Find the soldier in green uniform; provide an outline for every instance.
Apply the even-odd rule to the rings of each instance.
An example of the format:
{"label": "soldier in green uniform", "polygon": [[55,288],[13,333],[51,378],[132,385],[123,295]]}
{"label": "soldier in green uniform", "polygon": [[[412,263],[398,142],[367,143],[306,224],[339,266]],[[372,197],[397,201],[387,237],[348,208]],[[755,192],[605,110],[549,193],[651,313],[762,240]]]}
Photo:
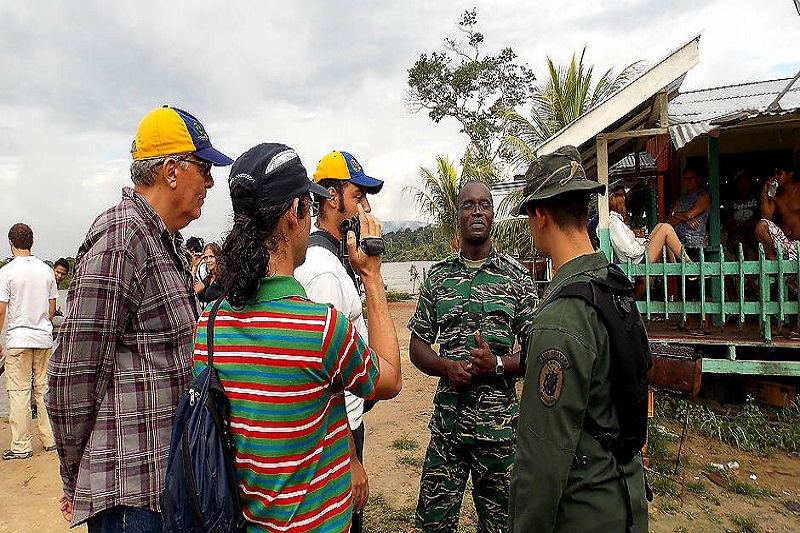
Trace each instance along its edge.
{"label": "soldier in green uniform", "polygon": [[[463,185],[458,197],[458,223],[462,241],[460,253],[434,265],[421,288],[417,309],[407,325],[411,332],[410,359],[423,373],[441,378],[434,399],[434,411],[429,425],[431,436],[422,472],[416,518],[418,526],[427,532],[456,533],[465,484],[472,474],[473,496],[479,521],[477,532],[508,532],[507,510],[511,468],[513,464],[518,408],[514,383],[519,373],[520,353],[514,353],[515,339],[525,346],[536,302],[532,282],[527,270],[511,258],[494,250],[490,240],[493,212],[492,197],[487,187],[478,181]],[[438,355],[431,346],[439,343]]]}
{"label": "soldier in green uniform", "polygon": [[603,252],[595,253],[587,233],[588,200],[591,193],[604,191],[604,186],[587,179],[576,148],[568,146],[533,161],[526,175],[524,198],[517,209],[527,216],[537,252],[551,258],[555,274],[539,306],[531,331],[520,411],[519,435],[511,489],[509,516],[513,533],[585,532],[622,533],[630,516],[637,533],[647,533],[648,519],[641,454],[622,465],[586,430],[587,418],[603,430],[618,435],[619,427],[610,389],[610,341],[606,329],[594,307],[577,298],[553,298],[560,288],[571,282],[606,276],[608,261]]}

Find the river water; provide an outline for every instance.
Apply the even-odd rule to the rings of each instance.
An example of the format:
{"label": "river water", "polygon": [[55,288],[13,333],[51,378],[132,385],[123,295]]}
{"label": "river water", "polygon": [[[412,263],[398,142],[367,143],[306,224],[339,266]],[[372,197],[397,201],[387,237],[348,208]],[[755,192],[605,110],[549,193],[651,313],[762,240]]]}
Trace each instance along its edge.
{"label": "river water", "polygon": [[[388,289],[413,293],[418,292],[420,283],[431,267],[436,262],[430,261],[410,261],[406,262],[389,262],[381,264],[381,271],[384,282]],[[416,281],[412,282],[410,271],[413,264],[420,278]]]}

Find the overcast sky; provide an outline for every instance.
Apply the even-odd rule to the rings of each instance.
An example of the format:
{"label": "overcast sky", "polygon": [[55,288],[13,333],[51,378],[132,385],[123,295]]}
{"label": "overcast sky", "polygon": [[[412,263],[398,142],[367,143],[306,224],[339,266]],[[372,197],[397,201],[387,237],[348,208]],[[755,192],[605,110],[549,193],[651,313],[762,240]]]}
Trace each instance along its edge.
{"label": "overcast sky", "polygon": [[[352,152],[370,175],[387,181],[382,193],[372,198],[373,213],[383,220],[419,219],[410,196],[400,193],[405,185],[419,185],[419,166],[434,166],[437,153],[458,161],[467,143],[453,119],[434,125],[425,113],[410,115],[404,106],[407,72],[419,55],[441,48],[443,37],[456,34],[460,12],[475,5],[487,53],[508,45],[543,79],[546,54],[561,63],[587,44],[587,60],[603,71],[642,59],[652,63],[700,33],[700,63],[688,74],[682,90],[793,76],[800,68],[800,18],[792,0],[639,0],[547,2],[536,0],[493,2],[417,1],[389,2],[293,1],[193,1],[81,2],[1,0],[0,9],[0,230],[4,236],[11,224],[22,220],[32,226],[36,239],[34,253],[45,260],[74,255],[89,225],[100,212],[119,201],[121,188],[129,184],[130,143],[139,121],[148,110],[166,103],[188,110],[203,122],[215,147],[234,158],[255,144],[266,141],[283,142],[295,148],[311,174],[321,156],[334,148]],[[210,192],[201,217],[182,232],[214,240],[228,228],[230,219],[226,169],[214,169],[216,185]],[[11,255],[4,244],[0,257]]]}

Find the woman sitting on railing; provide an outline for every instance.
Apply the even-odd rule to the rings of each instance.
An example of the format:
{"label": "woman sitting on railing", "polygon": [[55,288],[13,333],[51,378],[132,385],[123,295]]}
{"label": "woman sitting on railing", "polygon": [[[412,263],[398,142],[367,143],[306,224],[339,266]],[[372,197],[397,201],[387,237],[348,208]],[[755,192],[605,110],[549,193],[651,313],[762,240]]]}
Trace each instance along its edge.
{"label": "woman sitting on railing", "polygon": [[[658,223],[648,237],[638,237],[629,226],[627,221],[626,198],[624,189],[618,188],[612,191],[609,197],[610,218],[609,222],[610,238],[616,262],[623,263],[629,259],[634,263],[640,263],[645,256],[651,264],[660,261],[662,257],[662,250],[666,245],[667,261],[672,262],[677,262],[682,250],[682,246],[672,226],[665,223]],[[692,263],[689,258],[685,257],[686,263]]]}

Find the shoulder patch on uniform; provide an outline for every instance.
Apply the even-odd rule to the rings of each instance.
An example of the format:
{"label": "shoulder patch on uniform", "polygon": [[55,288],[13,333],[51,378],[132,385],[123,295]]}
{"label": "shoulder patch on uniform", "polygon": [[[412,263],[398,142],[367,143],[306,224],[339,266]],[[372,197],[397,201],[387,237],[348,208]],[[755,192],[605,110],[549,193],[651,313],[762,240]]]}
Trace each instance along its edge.
{"label": "shoulder patch on uniform", "polygon": [[530,275],[530,271],[516,259],[508,254],[503,253],[498,256],[509,265],[515,269],[517,273],[525,275]]}
{"label": "shoulder patch on uniform", "polygon": [[571,363],[568,357],[560,350],[553,348],[542,352],[538,357],[541,367],[539,378],[539,385],[538,389],[541,402],[547,407],[552,407],[559,401],[563,388],[565,376],[565,371],[571,368]]}

